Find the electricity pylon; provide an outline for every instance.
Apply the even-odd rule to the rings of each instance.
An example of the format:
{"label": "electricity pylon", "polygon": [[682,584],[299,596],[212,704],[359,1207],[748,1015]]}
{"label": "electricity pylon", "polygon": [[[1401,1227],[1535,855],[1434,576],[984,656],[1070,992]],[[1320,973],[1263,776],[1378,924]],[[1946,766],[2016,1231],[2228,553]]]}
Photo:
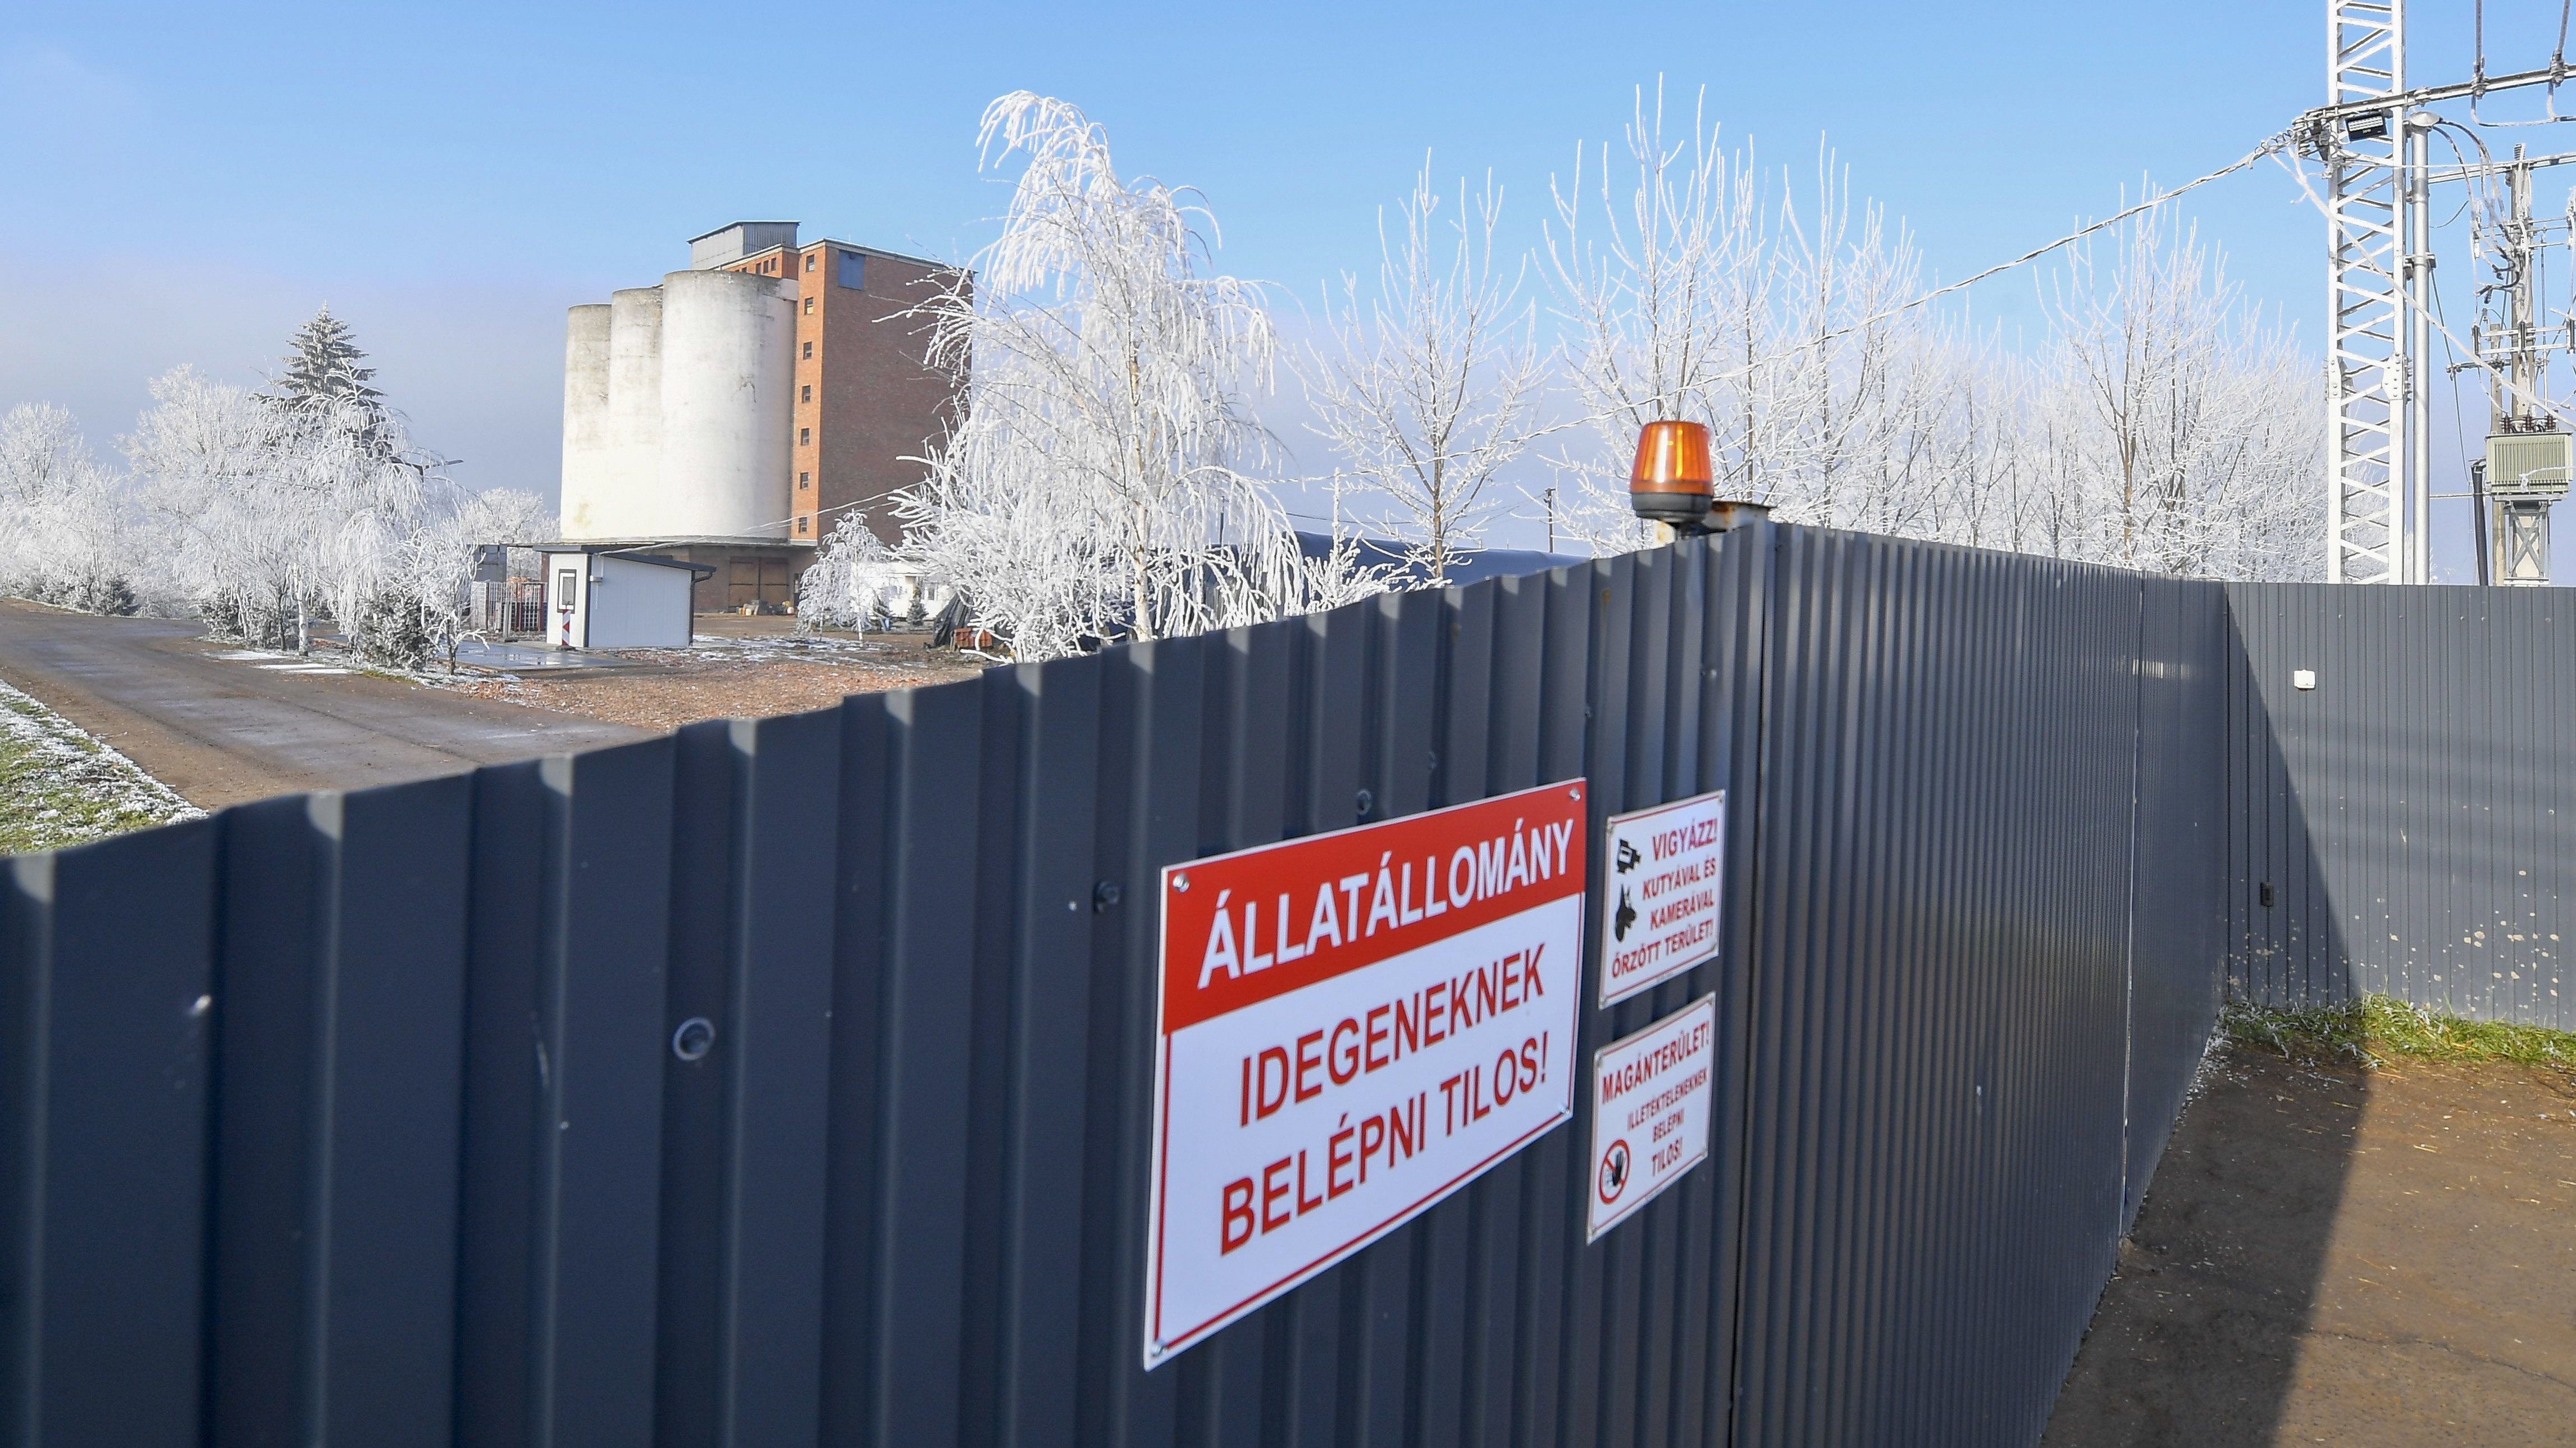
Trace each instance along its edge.
{"label": "electricity pylon", "polygon": [[[2522,286],[2501,288],[2509,318],[2494,349],[2483,339],[2471,347],[2496,405],[2483,482],[2500,507],[2495,539],[2505,582],[2545,581],[2548,504],[2565,495],[2569,469],[2554,450],[2565,437],[2540,397],[2541,357],[2560,343],[2544,341],[2529,283],[2538,244],[2528,216],[2529,170],[2576,158],[2563,155],[2435,170],[2429,163],[2429,136],[2444,121],[2426,107],[2492,92],[2568,81],[2571,69],[2555,57],[2550,67],[2489,78],[2480,53],[2475,77],[2466,83],[2408,87],[2404,0],[2328,0],[2328,99],[2296,128],[2299,146],[2326,170],[2328,223],[2328,579],[2340,583],[2423,583],[2431,581],[2429,377],[2433,272],[2429,194],[2434,183],[2507,175],[2518,190],[2521,224],[2491,224],[2499,257],[2520,254]],[[2559,442],[2526,441],[2551,433]]]}

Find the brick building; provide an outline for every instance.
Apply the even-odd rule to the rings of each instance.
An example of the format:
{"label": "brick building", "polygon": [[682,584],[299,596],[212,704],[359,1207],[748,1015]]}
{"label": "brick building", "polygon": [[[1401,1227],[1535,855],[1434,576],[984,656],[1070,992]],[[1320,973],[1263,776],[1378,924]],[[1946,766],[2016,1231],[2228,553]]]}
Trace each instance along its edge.
{"label": "brick building", "polygon": [[794,537],[815,539],[830,532],[843,508],[856,507],[866,512],[870,527],[888,544],[900,541],[900,529],[884,499],[921,477],[920,463],[945,421],[953,379],[926,365],[927,323],[906,314],[930,299],[955,276],[953,270],[926,260],[830,239],[798,244],[792,223],[737,223],[692,240],[692,265],[739,249],[721,268],[798,280],[793,461]]}

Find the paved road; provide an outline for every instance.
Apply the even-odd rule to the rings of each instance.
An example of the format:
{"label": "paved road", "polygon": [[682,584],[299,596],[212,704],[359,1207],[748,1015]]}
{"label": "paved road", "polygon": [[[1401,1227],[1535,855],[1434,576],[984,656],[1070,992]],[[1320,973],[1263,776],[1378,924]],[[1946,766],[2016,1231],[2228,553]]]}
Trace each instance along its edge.
{"label": "paved road", "polygon": [[289,673],[219,656],[231,650],[199,640],[193,621],[93,618],[0,598],[0,676],[119,750],[192,802],[206,809],[284,793],[318,789],[350,789],[457,772],[473,767],[648,737],[643,730],[363,676]]}

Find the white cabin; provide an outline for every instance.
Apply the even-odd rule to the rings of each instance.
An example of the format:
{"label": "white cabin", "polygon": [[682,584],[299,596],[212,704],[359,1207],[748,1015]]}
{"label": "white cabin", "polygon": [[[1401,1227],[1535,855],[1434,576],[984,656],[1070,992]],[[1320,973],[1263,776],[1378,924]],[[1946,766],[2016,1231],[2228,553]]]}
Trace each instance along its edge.
{"label": "white cabin", "polygon": [[688,647],[692,640],[692,587],[699,574],[713,571],[711,566],[618,551],[549,549],[542,552],[546,582],[547,640],[552,647],[585,650]]}

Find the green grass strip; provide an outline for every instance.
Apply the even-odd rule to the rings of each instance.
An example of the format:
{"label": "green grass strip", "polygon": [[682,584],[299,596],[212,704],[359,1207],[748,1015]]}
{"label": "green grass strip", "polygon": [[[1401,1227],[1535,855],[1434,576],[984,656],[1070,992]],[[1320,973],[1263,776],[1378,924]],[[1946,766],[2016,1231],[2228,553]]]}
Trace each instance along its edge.
{"label": "green grass strip", "polygon": [[0,683],[0,854],[26,853],[81,844],[123,832],[195,817],[202,813],[124,757],[19,690]]}
{"label": "green grass strip", "polygon": [[2338,1005],[2289,1009],[2230,1002],[2221,1008],[2220,1029],[2234,1042],[2294,1057],[2319,1057],[2374,1069],[2400,1059],[2474,1063],[2506,1063],[2576,1072],[2576,1034],[2541,1027],[2471,1020],[2416,1006],[2375,993]]}

